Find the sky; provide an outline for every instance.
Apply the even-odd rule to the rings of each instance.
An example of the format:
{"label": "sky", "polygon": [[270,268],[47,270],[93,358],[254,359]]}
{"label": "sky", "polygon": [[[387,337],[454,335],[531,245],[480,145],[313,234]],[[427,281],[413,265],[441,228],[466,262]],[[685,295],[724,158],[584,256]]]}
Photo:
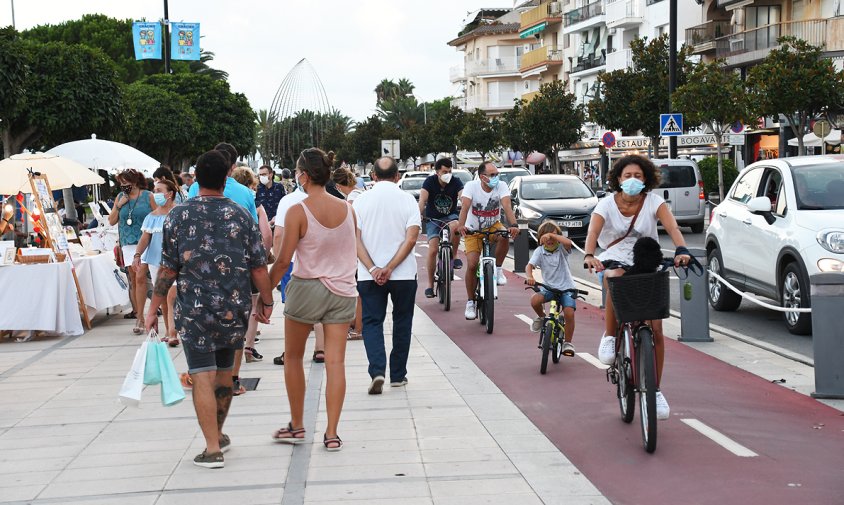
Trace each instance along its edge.
{"label": "sky", "polygon": [[[383,79],[409,78],[416,86],[414,94],[421,101],[430,101],[457,94],[449,81],[449,68],[462,62],[462,53],[447,45],[462,28],[468,12],[484,7],[513,7],[512,0],[239,0],[169,0],[169,20],[201,23],[202,48],[214,52],[216,56],[211,66],[228,72],[231,89],[246,95],[254,109],[269,109],[279,86],[286,75],[300,59],[307,58],[320,77],[332,106],[356,121],[375,113],[374,87]],[[94,12],[121,19],[154,20],[163,18],[163,1],[157,0],[0,0],[0,26],[12,25],[12,2],[17,30],[22,30],[42,24],[57,24]]]}

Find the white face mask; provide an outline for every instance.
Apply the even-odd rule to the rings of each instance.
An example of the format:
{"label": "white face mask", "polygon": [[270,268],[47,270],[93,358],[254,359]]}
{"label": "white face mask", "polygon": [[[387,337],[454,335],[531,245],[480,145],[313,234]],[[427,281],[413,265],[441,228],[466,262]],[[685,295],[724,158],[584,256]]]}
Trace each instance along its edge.
{"label": "white face mask", "polygon": [[453,175],[452,173],[446,173],[442,175],[441,174],[440,179],[444,184],[448,184],[452,179]]}
{"label": "white face mask", "polygon": [[259,177],[260,183],[265,185],[269,183],[270,180],[268,176],[262,175],[260,176]]}

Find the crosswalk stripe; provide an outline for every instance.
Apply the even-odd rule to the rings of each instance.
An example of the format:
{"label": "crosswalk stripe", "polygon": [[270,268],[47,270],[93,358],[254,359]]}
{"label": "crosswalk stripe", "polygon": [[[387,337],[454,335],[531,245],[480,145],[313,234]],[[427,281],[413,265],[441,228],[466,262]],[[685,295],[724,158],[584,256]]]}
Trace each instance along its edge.
{"label": "crosswalk stripe", "polygon": [[758,454],[736,442],[730,438],[711,427],[696,419],[681,419],[681,421],[716,443],[737,456],[742,457],[757,457]]}
{"label": "crosswalk stripe", "polygon": [[528,325],[532,325],[533,320],[527,316],[523,314],[515,314],[515,317],[528,324]]}

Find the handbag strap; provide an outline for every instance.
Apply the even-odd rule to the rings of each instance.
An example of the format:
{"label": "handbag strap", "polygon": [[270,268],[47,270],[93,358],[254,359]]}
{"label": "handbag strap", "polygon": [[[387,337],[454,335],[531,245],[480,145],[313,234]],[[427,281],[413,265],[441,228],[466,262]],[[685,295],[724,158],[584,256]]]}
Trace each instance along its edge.
{"label": "handbag strap", "polygon": [[609,244],[606,249],[609,249],[623,240],[630,234],[633,229],[639,214],[643,206],[645,198],[648,196],[644,195],[640,201],[633,216],[633,218],[627,230],[624,235],[618,238]]}

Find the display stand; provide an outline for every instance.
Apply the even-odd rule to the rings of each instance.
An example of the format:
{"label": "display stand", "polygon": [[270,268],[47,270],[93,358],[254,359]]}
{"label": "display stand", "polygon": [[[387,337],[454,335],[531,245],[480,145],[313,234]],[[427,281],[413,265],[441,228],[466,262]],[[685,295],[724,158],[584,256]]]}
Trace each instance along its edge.
{"label": "display stand", "polygon": [[79,309],[84,322],[88,329],[92,328],[91,322],[70,253],[66,234],[52,196],[52,191],[46,176],[42,175],[34,175],[30,173],[29,178],[33,197],[41,216],[41,225],[48,248],[52,249],[54,253],[64,255],[66,261],[71,262],[71,269],[76,287]]}

